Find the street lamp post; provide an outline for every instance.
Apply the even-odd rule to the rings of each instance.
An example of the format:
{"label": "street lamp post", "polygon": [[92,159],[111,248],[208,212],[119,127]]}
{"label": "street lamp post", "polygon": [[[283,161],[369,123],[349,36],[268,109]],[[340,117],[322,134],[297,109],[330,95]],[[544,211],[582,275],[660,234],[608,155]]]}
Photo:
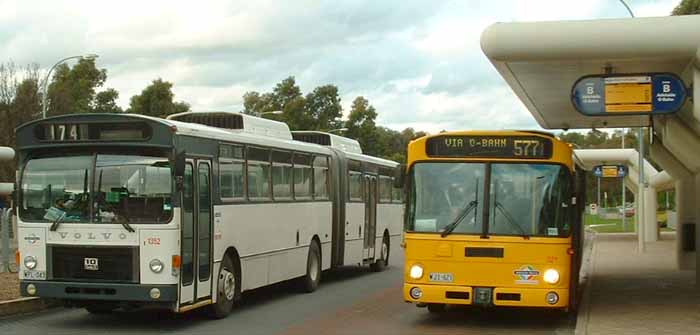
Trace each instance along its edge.
{"label": "street lamp post", "polygon": [[[638,166],[639,170],[638,195],[636,199],[637,203],[637,223],[636,223],[638,238],[638,251],[641,253],[645,251],[644,234],[645,234],[644,219],[644,192],[647,186],[647,184],[644,179],[644,139],[643,128],[641,125],[638,129],[638,155]],[[623,0],[619,0],[627,10],[632,18],[636,17],[629,5]]]}
{"label": "street lamp post", "polygon": [[89,55],[84,55],[72,56],[62,59],[55,63],[49,70],[43,82],[42,97],[42,118],[46,118],[47,107],[46,104],[47,95],[48,81],[53,70],[59,65],[66,61],[73,59],[79,58],[94,59],[100,57],[96,54],[87,54]]}
{"label": "street lamp post", "polygon": [[349,129],[347,128],[340,128],[336,129],[328,130],[327,133],[332,133],[346,131]]}
{"label": "street lamp post", "polygon": [[274,115],[278,115],[283,114],[283,111],[279,110],[275,110],[275,111],[262,112],[257,114],[258,117],[262,117],[264,115],[269,114]]}

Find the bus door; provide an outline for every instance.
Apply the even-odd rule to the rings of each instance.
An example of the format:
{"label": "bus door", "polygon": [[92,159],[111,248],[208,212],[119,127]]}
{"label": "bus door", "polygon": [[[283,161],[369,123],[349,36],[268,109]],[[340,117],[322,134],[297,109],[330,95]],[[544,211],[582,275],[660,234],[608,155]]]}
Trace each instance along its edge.
{"label": "bus door", "polygon": [[376,217],[377,207],[377,180],[376,176],[366,175],[364,179],[365,197],[365,213],[364,232],[363,259],[373,259],[375,254]]}
{"label": "bus door", "polygon": [[211,164],[209,160],[188,160],[186,164],[183,185],[182,217],[181,256],[182,257],[180,291],[180,305],[192,304],[202,299],[211,297],[212,281],[211,235],[212,229]]}

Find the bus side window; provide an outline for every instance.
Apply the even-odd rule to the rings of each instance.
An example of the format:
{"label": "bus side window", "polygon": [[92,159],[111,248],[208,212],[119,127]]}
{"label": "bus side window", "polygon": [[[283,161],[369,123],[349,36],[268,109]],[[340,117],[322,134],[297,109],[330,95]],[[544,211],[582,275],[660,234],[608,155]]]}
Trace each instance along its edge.
{"label": "bus side window", "polygon": [[350,201],[363,201],[362,180],[362,173],[355,171],[349,171],[348,178],[348,193]]}
{"label": "bus side window", "polygon": [[292,155],[290,152],[278,151],[272,151],[272,180],[273,196],[275,200],[279,199],[284,200],[292,198]]}
{"label": "bus side window", "polygon": [[247,162],[248,182],[248,195],[250,200],[269,200],[271,195],[270,192],[270,169],[269,150],[260,148],[248,147],[248,158]]}
{"label": "bus side window", "polygon": [[385,176],[380,176],[379,181],[379,199],[381,203],[390,203],[392,198],[392,193],[393,185],[391,177]]}
{"label": "bus side window", "polygon": [[325,200],[329,199],[329,195],[328,186],[329,177],[328,160],[326,156],[315,156],[313,163],[314,185],[314,199],[319,200]]}
{"label": "bus side window", "polygon": [[294,198],[297,200],[307,200],[311,199],[312,170],[311,165],[311,155],[300,153],[294,153],[293,158],[293,186]]}

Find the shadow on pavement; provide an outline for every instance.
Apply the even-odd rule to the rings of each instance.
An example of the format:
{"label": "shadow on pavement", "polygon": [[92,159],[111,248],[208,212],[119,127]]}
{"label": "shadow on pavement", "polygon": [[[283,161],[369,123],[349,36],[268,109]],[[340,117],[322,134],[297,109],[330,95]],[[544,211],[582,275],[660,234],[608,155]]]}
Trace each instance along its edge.
{"label": "shadow on pavement", "polygon": [[425,316],[416,320],[415,327],[428,327],[432,329],[445,328],[475,328],[488,332],[493,330],[538,331],[549,332],[555,330],[574,329],[576,321],[576,314],[567,314],[562,311],[518,308],[505,308],[485,309],[474,307],[449,306],[448,310],[441,314],[433,314],[424,309]]}
{"label": "shadow on pavement", "polygon": [[[110,314],[102,315],[93,315],[82,309],[71,310],[72,317],[55,319],[44,325],[56,330],[78,328],[84,330],[102,330],[107,329],[111,332],[150,331],[148,330],[167,331],[182,331],[201,324],[222,322],[227,319],[219,320],[213,320],[206,314],[206,307],[178,315],[166,310],[154,310],[145,308],[127,311],[118,310]],[[272,303],[299,295],[304,294],[294,279],[266,287],[244,292],[242,300],[229,317],[229,319],[239,314],[246,313]],[[328,287],[372,274],[368,267],[344,267],[330,271],[322,273],[322,284],[320,288]],[[60,307],[41,314],[61,313],[67,311]]]}

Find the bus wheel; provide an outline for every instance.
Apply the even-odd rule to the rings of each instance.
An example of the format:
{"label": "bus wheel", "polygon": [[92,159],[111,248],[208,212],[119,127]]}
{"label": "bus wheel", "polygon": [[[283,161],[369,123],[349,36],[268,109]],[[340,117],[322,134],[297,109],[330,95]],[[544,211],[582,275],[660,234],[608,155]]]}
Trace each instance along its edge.
{"label": "bus wheel", "polygon": [[389,260],[389,253],[390,249],[389,240],[387,235],[385,234],[383,238],[381,247],[380,252],[380,258],[376,260],[370,266],[371,270],[375,272],[379,272],[384,270],[388,266]]}
{"label": "bus wheel", "polygon": [[235,266],[229,255],[226,255],[223,261],[218,275],[217,294],[217,300],[215,304],[210,307],[210,316],[214,318],[219,319],[226,317],[232,310],[234,303],[240,296],[240,277]]}
{"label": "bus wheel", "polygon": [[320,249],[316,241],[312,241],[310,246],[309,251],[307,262],[307,268],[306,275],[302,279],[302,288],[305,292],[310,293],[314,291],[318,288],[320,282],[321,276],[321,264]]}
{"label": "bus wheel", "polygon": [[427,306],[428,311],[433,314],[440,314],[444,313],[446,309],[446,305],[445,304],[429,303]]}

